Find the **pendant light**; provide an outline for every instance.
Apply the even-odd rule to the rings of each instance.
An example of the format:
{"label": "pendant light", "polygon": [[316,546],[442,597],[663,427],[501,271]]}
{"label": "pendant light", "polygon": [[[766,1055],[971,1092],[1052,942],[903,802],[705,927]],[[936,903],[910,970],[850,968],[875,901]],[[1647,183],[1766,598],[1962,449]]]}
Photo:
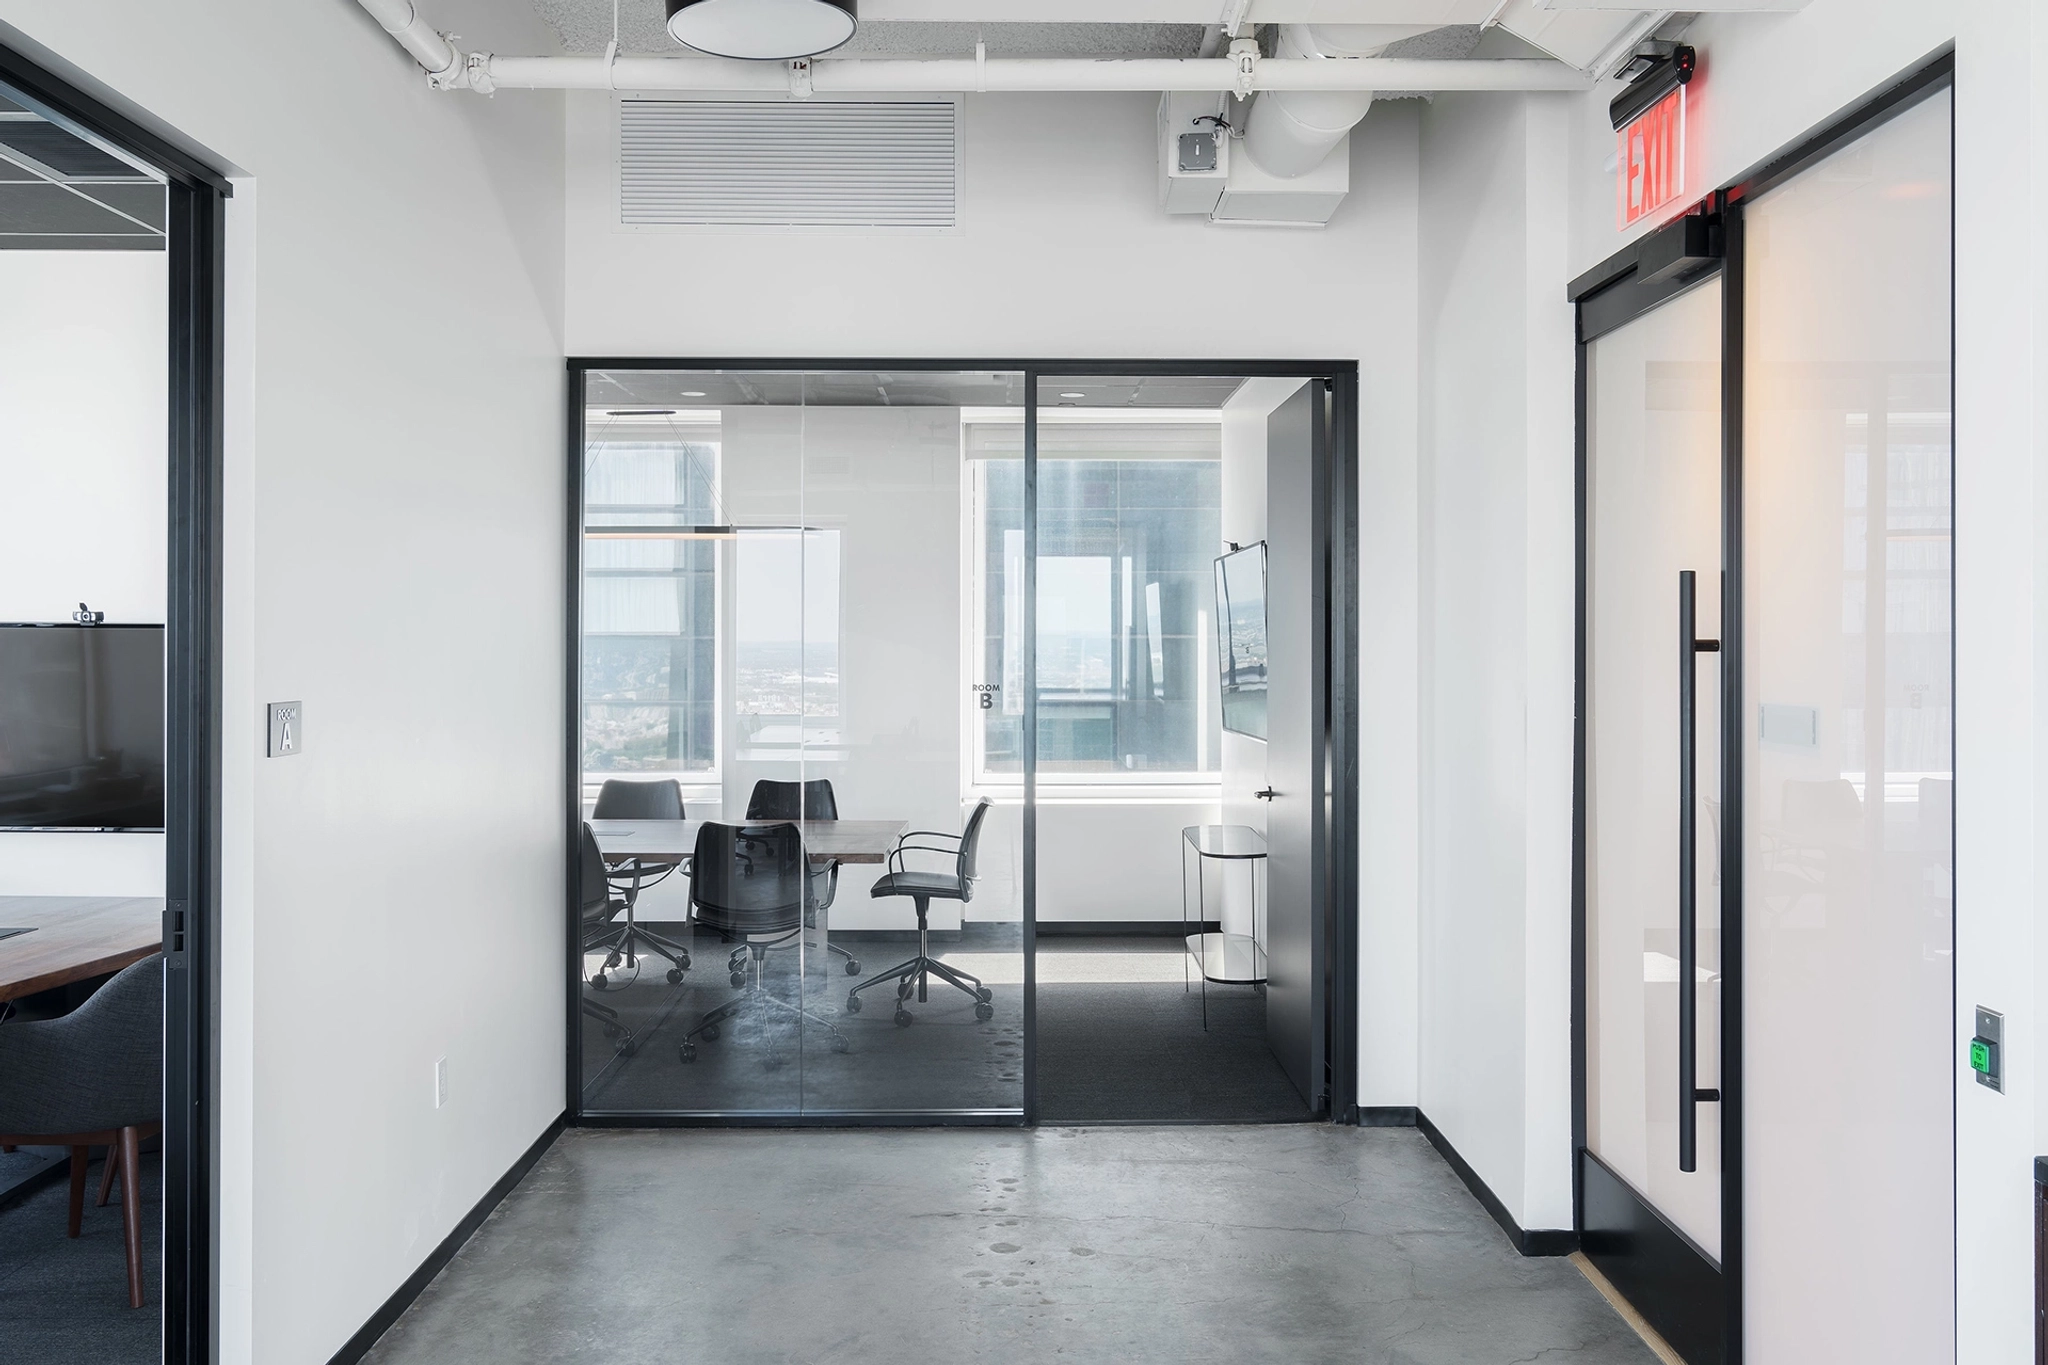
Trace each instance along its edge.
{"label": "pendant light", "polygon": [[856,25],[856,0],[665,0],[669,34],[682,44],[709,55],[752,60],[788,60],[813,56],[837,48],[853,36]]}

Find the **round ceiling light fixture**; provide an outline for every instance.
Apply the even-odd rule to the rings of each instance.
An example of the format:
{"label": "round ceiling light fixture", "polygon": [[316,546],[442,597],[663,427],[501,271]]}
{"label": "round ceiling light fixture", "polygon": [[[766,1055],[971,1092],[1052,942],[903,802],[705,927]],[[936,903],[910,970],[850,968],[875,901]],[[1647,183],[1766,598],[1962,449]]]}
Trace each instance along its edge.
{"label": "round ceiling light fixture", "polygon": [[709,55],[750,60],[788,60],[814,56],[841,46],[853,36],[856,26],[856,0],[665,0],[668,32],[680,43]]}

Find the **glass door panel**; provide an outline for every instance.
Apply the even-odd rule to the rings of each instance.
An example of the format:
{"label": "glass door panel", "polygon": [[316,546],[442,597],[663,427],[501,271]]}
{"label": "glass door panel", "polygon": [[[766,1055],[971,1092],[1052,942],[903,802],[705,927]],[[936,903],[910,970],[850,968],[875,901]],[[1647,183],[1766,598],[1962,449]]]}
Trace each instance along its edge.
{"label": "glass door panel", "polygon": [[[1715,1103],[1683,1103],[1681,1073],[1689,1049],[1696,1091],[1720,1086],[1719,669],[1716,653],[1685,650],[1681,635],[1686,611],[1697,639],[1717,640],[1721,613],[1721,284],[1715,279],[1591,344],[1586,478],[1588,559],[1585,582],[1588,641],[1586,752],[1586,1138],[1590,1153],[1713,1261],[1721,1256],[1720,1113]],[[1685,1031],[1682,965],[1691,967],[1693,1026]],[[1693,732],[1689,773],[1681,744],[1688,715]],[[1683,925],[1680,904],[1690,894],[1696,922]]]}
{"label": "glass door panel", "polygon": [[1746,1334],[1751,1360],[1949,1360],[1953,1358],[1952,848],[1950,286],[1950,96],[1942,92],[1746,206],[1745,632],[1745,985]]}
{"label": "glass door panel", "polygon": [[[790,1022],[803,948],[789,921],[801,913],[801,881],[785,851],[714,834],[709,862],[687,867],[702,826],[738,823],[746,808],[731,798],[736,752],[749,742],[759,706],[750,682],[765,665],[755,656],[761,625],[801,618],[801,575],[757,554],[751,526],[794,522],[801,465],[802,375],[624,370],[591,372],[586,381],[582,564],[582,805],[609,867],[610,904],[585,907],[580,1015],[583,1101],[587,1113],[788,1115],[800,1111],[803,1039]],[[648,819],[679,798],[681,821]]]}
{"label": "glass door panel", "polygon": [[1022,902],[1018,865],[1021,806],[1013,797],[975,817],[982,795],[970,777],[969,740],[983,719],[1022,704],[1021,690],[970,631],[970,594],[993,541],[997,556],[1018,551],[1022,504],[1014,497],[977,519],[964,434],[968,415],[990,409],[1021,416],[1021,374],[816,372],[806,376],[798,484],[800,533],[783,538],[778,551],[801,584],[799,618],[772,632],[795,643],[796,658],[776,664],[779,720],[759,730],[734,769],[747,782],[800,780],[814,822],[831,810],[837,830],[811,826],[820,845],[837,836],[849,852],[833,859],[812,850],[820,889],[816,931],[803,974],[807,1045],[802,1105],[807,1113],[999,1113],[1020,1111],[1023,1103]]}

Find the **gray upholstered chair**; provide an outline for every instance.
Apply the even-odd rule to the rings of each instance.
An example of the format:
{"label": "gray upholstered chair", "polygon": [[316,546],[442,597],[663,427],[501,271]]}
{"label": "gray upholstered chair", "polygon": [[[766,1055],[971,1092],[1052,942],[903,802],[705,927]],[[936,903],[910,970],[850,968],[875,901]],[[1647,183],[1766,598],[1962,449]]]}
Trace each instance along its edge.
{"label": "gray upholstered chair", "polygon": [[139,1156],[140,1141],[161,1132],[163,1050],[164,958],[158,953],[121,971],[71,1013],[52,1020],[0,1025],[0,1146],[69,1146],[71,1159],[68,1236],[81,1235],[89,1147],[102,1144],[109,1148],[98,1203],[106,1205],[116,1173],[121,1180],[130,1306],[143,1306]]}

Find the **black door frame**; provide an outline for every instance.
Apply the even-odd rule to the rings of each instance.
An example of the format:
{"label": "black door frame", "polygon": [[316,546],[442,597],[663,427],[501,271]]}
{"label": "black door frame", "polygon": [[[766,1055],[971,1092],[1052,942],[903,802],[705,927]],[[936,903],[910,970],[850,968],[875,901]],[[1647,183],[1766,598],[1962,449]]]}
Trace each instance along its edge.
{"label": "black door frame", "polygon": [[[1324,444],[1316,471],[1318,536],[1324,606],[1322,667],[1316,685],[1322,711],[1324,793],[1316,883],[1321,888],[1324,995],[1323,1090],[1314,1114],[1345,1123],[1357,1122],[1358,858],[1358,701],[1360,656],[1358,636],[1358,365],[1357,361],[1020,359],[587,356],[569,358],[565,464],[565,848],[576,848],[581,822],[583,459],[587,376],[594,370],[1005,372],[1023,377],[1026,461],[1026,617],[1035,616],[1037,390],[1040,376],[1230,376],[1299,378],[1322,386]],[[1037,1123],[1036,951],[1035,656],[1028,656],[1024,728],[1026,763],[1023,846],[1024,1060],[1022,1114],[967,1111],[871,1114],[585,1114],[582,1101],[581,990],[576,859],[565,859],[565,1108],[573,1126],[628,1127],[1031,1125]]]}
{"label": "black door frame", "polygon": [[[1632,243],[1571,283],[1567,291],[1576,313],[1575,444],[1576,578],[1572,948],[1573,1122],[1575,1224],[1587,1256],[1692,1365],[1740,1365],[1743,1360],[1743,761],[1744,757],[1743,632],[1744,204],[1954,83],[1954,51],[1946,47],[1706,197],[1689,215]],[[1722,282],[1722,501],[1721,754],[1722,1012],[1721,1049],[1722,1253],[1718,1266],[1586,1148],[1586,722],[1589,651],[1587,477],[1590,344],[1714,278]],[[1649,279],[1640,268],[1645,258],[1660,264],[1691,259],[1697,264]]]}
{"label": "black door frame", "polygon": [[168,386],[168,536],[166,612],[166,844],[163,1246],[163,1358],[167,1365],[203,1365],[213,1359],[216,1342],[216,1125],[219,1081],[220,803],[225,201],[233,192],[225,174],[30,59],[0,44],[0,82],[44,114],[117,146],[167,176],[169,309]]}

